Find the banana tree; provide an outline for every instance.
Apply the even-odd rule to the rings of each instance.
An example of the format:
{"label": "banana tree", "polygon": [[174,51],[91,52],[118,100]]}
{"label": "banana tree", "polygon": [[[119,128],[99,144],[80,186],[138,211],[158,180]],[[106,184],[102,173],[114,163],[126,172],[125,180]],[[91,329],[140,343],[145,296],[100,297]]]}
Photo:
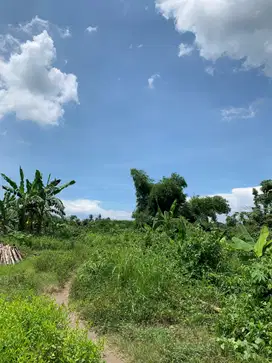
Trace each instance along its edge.
{"label": "banana tree", "polygon": [[18,217],[18,229],[21,231],[29,231],[33,233],[34,229],[37,233],[41,233],[44,222],[52,220],[52,215],[64,216],[64,206],[60,199],[55,196],[61,192],[61,191],[71,185],[75,184],[74,180],[60,186],[61,180],[55,178],[52,182],[50,174],[45,185],[44,184],[42,175],[39,170],[36,170],[33,182],[31,182],[27,179],[25,180],[23,169],[20,166],[20,183],[19,185],[14,181],[4,174],[1,174],[3,178],[9,185],[2,186],[4,190],[15,198],[16,209]]}
{"label": "banana tree", "polygon": [[248,252],[253,251],[257,257],[262,257],[264,254],[266,249],[272,244],[272,240],[268,240],[269,232],[269,231],[267,226],[263,226],[261,230],[260,235],[257,241],[255,242],[252,237],[248,234],[247,236],[247,240],[243,240],[239,238],[235,237],[232,238],[232,246],[234,249]]}
{"label": "banana tree", "polygon": [[51,216],[54,215],[61,217],[63,217],[65,214],[64,210],[65,208],[62,201],[55,196],[68,187],[75,184],[74,180],[71,181],[60,186],[61,180],[59,179],[55,179],[51,182],[51,174],[48,178],[45,186],[43,186],[42,179],[42,175],[36,175],[39,180],[39,185],[42,185],[43,187],[41,190],[40,197],[42,198],[42,202],[40,206],[39,213],[39,219],[37,228],[38,232],[41,232],[42,226],[43,221],[51,222]]}
{"label": "banana tree", "polygon": [[14,198],[14,196],[7,192],[4,195],[4,196],[3,200],[0,200],[0,229],[3,233],[7,233],[8,232],[15,226],[16,222],[15,196]]}
{"label": "banana tree", "polygon": [[176,216],[175,218],[175,213],[177,206],[177,201],[174,201],[169,211],[164,211],[164,214],[161,210],[159,206],[158,207],[158,211],[154,219],[153,220],[153,229],[158,229],[163,231],[171,235],[172,238],[176,233],[183,241],[186,237],[186,225],[182,217],[177,218]]}
{"label": "banana tree", "polygon": [[25,230],[26,220],[26,214],[27,196],[29,196],[25,193],[24,180],[24,173],[22,168],[20,166],[20,183],[19,185],[14,181],[4,174],[2,173],[1,175],[3,178],[8,184],[1,187],[5,190],[5,191],[11,195],[16,199],[15,203],[18,217],[18,228],[21,232]]}

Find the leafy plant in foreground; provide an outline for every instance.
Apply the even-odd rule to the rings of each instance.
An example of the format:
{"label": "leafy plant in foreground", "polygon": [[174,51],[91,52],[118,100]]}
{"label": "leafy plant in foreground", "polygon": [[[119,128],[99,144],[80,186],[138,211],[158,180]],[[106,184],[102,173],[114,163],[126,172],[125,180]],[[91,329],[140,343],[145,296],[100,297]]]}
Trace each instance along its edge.
{"label": "leafy plant in foreground", "polygon": [[272,240],[268,240],[269,232],[268,228],[267,226],[263,226],[261,230],[260,235],[256,243],[255,242],[253,238],[252,239],[248,233],[248,237],[246,241],[241,239],[237,237],[233,237],[232,239],[233,245],[232,245],[235,249],[244,251],[248,252],[253,251],[257,257],[261,257],[263,256],[266,249],[272,244]]}

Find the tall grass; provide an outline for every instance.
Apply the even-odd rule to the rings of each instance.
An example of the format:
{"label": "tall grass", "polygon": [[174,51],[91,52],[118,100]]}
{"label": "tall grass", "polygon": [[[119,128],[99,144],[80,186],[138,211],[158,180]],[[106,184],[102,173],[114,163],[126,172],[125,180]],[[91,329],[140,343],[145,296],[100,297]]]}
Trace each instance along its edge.
{"label": "tall grass", "polygon": [[72,287],[72,296],[83,304],[85,314],[91,320],[104,326],[116,327],[123,322],[163,322],[172,323],[179,319],[179,307],[182,296],[182,285],[175,271],[175,265],[164,257],[149,251],[144,252],[141,248],[134,246],[121,248],[116,247],[93,254],[91,259],[82,266],[78,271]]}

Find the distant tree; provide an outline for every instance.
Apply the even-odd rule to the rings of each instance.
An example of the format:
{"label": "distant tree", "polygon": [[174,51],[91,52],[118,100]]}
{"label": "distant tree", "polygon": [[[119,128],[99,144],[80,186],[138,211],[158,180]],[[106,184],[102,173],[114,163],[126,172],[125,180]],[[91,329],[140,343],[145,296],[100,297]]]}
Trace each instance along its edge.
{"label": "distant tree", "polygon": [[93,221],[94,217],[93,218],[93,214],[90,214],[88,218],[90,220],[88,221]]}
{"label": "distant tree", "polygon": [[271,227],[272,227],[272,180],[265,180],[263,181],[262,181],[260,185],[261,185],[260,192],[256,189],[254,187],[253,192],[254,202],[254,206],[250,215],[250,219],[252,219],[257,223],[260,225],[266,224]]}
{"label": "distant tree", "polygon": [[158,183],[154,184],[152,188],[149,196],[148,205],[149,215],[155,216],[157,212],[159,207],[162,213],[170,211],[172,205],[176,200],[176,214],[180,213],[182,205],[186,202],[186,195],[183,190],[187,187],[187,183],[183,177],[175,173],[174,173],[169,177],[163,177]]}
{"label": "distant tree", "polygon": [[99,214],[96,219],[96,221],[98,221],[102,220],[102,218],[101,214]]}
{"label": "distant tree", "polygon": [[142,170],[132,169],[131,171],[131,175],[133,179],[136,193],[136,209],[133,214],[133,218],[135,218],[138,225],[142,225],[146,223],[150,224],[160,208],[162,213],[170,211],[172,205],[176,200],[176,214],[179,214],[182,206],[186,200],[186,196],[182,189],[187,188],[187,183],[183,177],[175,173],[174,173],[169,177],[163,177],[160,181],[156,183]]}
{"label": "distant tree", "polygon": [[151,190],[153,186],[153,181],[149,177],[144,171],[135,169],[131,169],[131,175],[133,179],[136,192],[136,209],[137,213],[141,212],[145,212],[148,206],[149,198]]}
{"label": "distant tree", "polygon": [[188,219],[190,222],[203,221],[208,222],[210,218],[213,222],[217,221],[217,215],[228,214],[231,210],[227,200],[220,196],[204,197],[194,196],[187,201],[184,207],[183,212],[184,217]]}
{"label": "distant tree", "polygon": [[70,221],[77,221],[78,219],[79,218],[75,215],[72,215],[69,217]]}

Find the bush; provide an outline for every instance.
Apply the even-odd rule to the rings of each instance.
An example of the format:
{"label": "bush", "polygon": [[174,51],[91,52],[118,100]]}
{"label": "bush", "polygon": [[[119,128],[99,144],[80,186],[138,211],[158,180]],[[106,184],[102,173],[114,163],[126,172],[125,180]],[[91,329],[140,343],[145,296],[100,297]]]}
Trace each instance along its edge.
{"label": "bush", "polygon": [[272,305],[271,301],[264,301],[256,304],[251,294],[244,294],[238,298],[233,295],[230,299],[227,308],[223,310],[223,314],[220,317],[218,325],[218,331],[221,337],[220,340],[223,348],[229,347],[233,348],[238,352],[242,354],[245,359],[252,358],[257,358],[258,354],[268,358],[272,359],[272,322]]}
{"label": "bush", "polygon": [[222,246],[216,233],[213,232],[207,233],[203,231],[199,228],[194,228],[191,232],[186,240],[181,246],[180,251],[181,263],[183,267],[187,270],[192,277],[202,277],[206,273],[210,271],[214,271],[218,269],[222,259]]}
{"label": "bush", "polygon": [[87,338],[87,333],[79,330],[73,330],[68,327],[68,320],[65,311],[56,307],[54,303],[47,299],[39,297],[29,296],[27,298],[17,297],[13,299],[2,296],[0,298],[0,349],[1,363],[13,363],[17,362],[24,363],[42,363],[57,362],[70,363],[74,362],[91,363],[97,363],[102,362],[100,359],[101,349]]}
{"label": "bush", "polygon": [[244,267],[244,276],[239,282],[241,293],[232,294],[228,299],[226,307],[220,317],[218,324],[218,331],[221,337],[222,347],[230,346],[240,353],[246,358],[257,358],[257,354],[272,359],[272,303],[271,299],[272,287],[272,272],[271,274],[272,259],[270,254],[260,259],[257,259],[250,265]]}

